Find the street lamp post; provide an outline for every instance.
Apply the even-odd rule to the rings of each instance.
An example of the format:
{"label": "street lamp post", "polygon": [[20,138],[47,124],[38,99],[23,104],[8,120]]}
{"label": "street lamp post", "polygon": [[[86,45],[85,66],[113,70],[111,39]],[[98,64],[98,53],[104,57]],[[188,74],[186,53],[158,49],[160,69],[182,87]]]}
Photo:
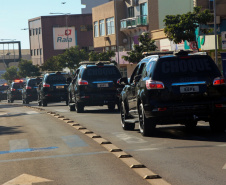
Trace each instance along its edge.
{"label": "street lamp post", "polygon": [[66,32],[67,36],[67,42],[68,48],[69,50],[69,45],[68,32],[68,15],[70,15],[70,13],[52,13],[52,12],[49,14],[59,14],[67,16],[66,17],[66,28],[67,28]]}
{"label": "street lamp post", "polygon": [[214,0],[213,4],[214,12],[214,28],[215,42],[215,62],[218,66],[218,59],[217,44],[217,37],[216,22],[216,0]]}

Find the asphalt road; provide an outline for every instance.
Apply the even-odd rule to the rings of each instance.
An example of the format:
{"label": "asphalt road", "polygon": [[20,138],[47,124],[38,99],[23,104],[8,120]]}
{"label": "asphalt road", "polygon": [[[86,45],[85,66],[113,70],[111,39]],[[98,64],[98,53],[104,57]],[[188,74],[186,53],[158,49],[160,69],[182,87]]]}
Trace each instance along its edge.
{"label": "asphalt road", "polygon": [[[97,134],[110,141],[119,148],[133,156],[137,160],[143,164],[149,169],[160,176],[166,181],[171,184],[176,185],[225,185],[226,179],[226,133],[220,134],[215,134],[211,133],[208,123],[203,122],[199,122],[197,128],[194,132],[186,132],[186,131],[183,125],[157,126],[157,133],[155,137],[144,137],[139,133],[137,124],[135,131],[123,131],[120,124],[120,114],[117,112],[109,112],[106,107],[85,107],[85,112],[83,113],[70,112],[67,106],[64,106],[64,103],[56,103],[54,104],[48,104],[48,107],[41,107],[48,111],[54,111],[78,123]],[[140,184],[135,182],[128,182],[126,181],[120,184]],[[32,103],[28,106],[38,107],[36,103]]]}
{"label": "asphalt road", "polygon": [[138,175],[113,154],[108,151],[99,144],[85,135],[75,129],[70,125],[54,117],[49,115],[44,112],[21,106],[0,104],[0,184],[7,185],[27,185],[35,183],[49,185],[90,185],[97,184],[104,185],[108,184],[113,185],[123,185],[140,184],[145,185],[149,183]]}

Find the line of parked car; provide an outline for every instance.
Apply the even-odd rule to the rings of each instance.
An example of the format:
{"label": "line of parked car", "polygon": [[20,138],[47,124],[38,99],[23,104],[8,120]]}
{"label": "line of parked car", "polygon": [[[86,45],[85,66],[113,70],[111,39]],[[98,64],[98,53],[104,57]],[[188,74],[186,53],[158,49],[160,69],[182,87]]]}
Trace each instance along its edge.
{"label": "line of parked car", "polygon": [[121,125],[124,130],[134,130],[136,122],[138,123],[140,132],[143,136],[154,136],[156,125],[161,124],[183,124],[189,130],[194,130],[199,120],[209,122],[211,130],[215,132],[223,132],[226,128],[226,83],[224,78],[211,57],[203,53],[190,53],[185,51],[181,51],[176,53],[164,53],[158,52],[146,53],[147,56],[138,63],[130,78],[122,78],[118,68],[114,65],[108,63],[102,62],[97,63],[93,62],[83,62],[75,72],[73,76],[59,72],[45,74],[42,79],[38,78],[27,79],[27,82],[13,82],[9,87],[7,93],[7,100],[10,103],[19,98],[26,104],[32,101],[37,101],[39,106],[46,106],[52,102],[56,102],[65,101],[71,111],[75,111],[78,113],[84,112],[84,106],[100,106],[107,105],[109,110],[114,111],[116,104],[120,110],[121,120]]}

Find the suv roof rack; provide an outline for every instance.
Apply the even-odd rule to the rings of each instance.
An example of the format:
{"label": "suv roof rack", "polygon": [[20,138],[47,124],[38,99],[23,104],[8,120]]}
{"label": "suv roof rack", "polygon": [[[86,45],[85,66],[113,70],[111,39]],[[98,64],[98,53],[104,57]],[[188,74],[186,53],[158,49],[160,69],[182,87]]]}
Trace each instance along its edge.
{"label": "suv roof rack", "polygon": [[107,64],[111,64],[111,62],[109,61],[82,61],[84,62],[80,62],[79,65],[94,65]]}
{"label": "suv roof rack", "polygon": [[172,54],[175,52],[173,51],[154,51],[152,52],[144,52],[141,54],[145,56],[156,55],[163,55]]}
{"label": "suv roof rack", "polygon": [[194,52],[191,50],[178,50],[180,51],[175,51],[173,54],[177,56],[187,56],[188,54]]}

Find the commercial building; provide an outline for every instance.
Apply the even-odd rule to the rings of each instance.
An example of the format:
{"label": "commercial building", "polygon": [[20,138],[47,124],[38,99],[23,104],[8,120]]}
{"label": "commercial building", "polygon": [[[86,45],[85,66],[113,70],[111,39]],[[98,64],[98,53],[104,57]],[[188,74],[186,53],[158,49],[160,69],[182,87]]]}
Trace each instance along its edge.
{"label": "commercial building", "polygon": [[85,7],[81,9],[82,14],[92,13],[92,8],[103,4],[109,2],[113,0],[81,0],[81,4],[85,6]]}
{"label": "commercial building", "polygon": [[47,60],[52,57],[62,53],[68,48],[75,46],[79,46],[80,49],[84,49],[88,51],[93,50],[93,42],[92,19],[92,14],[78,14],[74,15],[68,14],[52,16],[42,16],[28,20],[29,30],[30,49],[31,59],[34,65],[41,65]]}

